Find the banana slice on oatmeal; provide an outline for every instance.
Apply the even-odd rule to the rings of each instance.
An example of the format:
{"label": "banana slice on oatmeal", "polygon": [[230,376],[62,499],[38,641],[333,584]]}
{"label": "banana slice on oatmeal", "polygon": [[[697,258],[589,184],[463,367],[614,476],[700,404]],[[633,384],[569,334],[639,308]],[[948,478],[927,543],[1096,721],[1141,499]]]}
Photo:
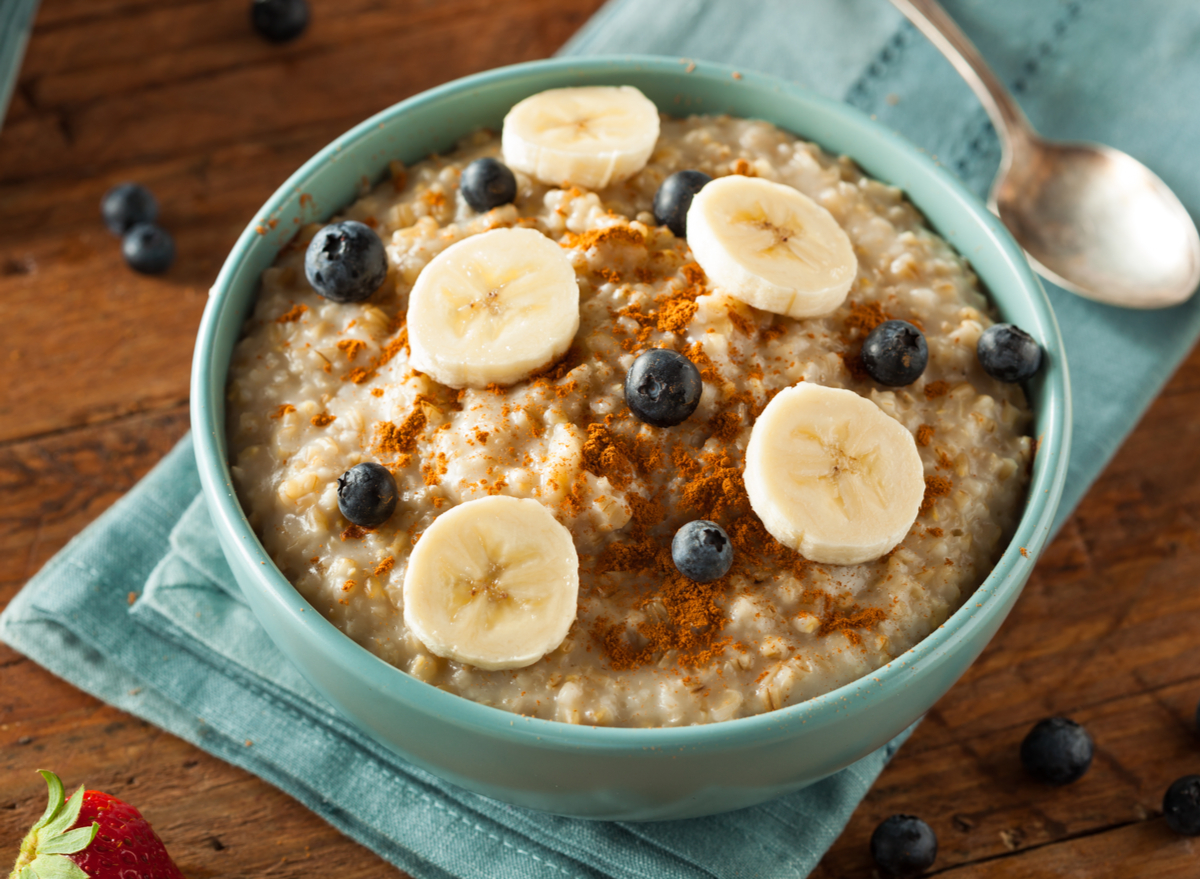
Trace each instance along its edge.
{"label": "banana slice on oatmeal", "polygon": [[579,327],[579,290],[575,271],[564,249],[534,229],[495,229],[457,242],[435,257],[421,272],[409,296],[407,323],[413,368],[452,388],[483,388],[490,384],[511,385],[566,353]]}
{"label": "banana slice on oatmeal", "polygon": [[754,425],[746,452],[745,483],[752,507],[772,536],[814,562],[848,565],[874,560],[892,549],[906,536],[918,514],[925,492],[924,469],[912,433],[873,402],[853,392],[805,382],[776,394]]}
{"label": "banana slice on oatmeal", "polygon": [[707,183],[694,198],[687,214],[688,242],[698,263],[714,284],[754,307],[795,318],[817,317],[832,312],[843,302],[857,275],[857,258],[847,234],[827,210],[794,188],[762,179],[733,175]]}
{"label": "banana slice on oatmeal", "polygon": [[530,665],[561,644],[576,616],[579,584],[578,556],[570,533],[539,501],[502,496],[494,496],[468,502],[443,514],[424,532],[412,553],[403,586],[404,622],[431,653],[488,670],[519,668]]}
{"label": "banana slice on oatmeal", "polygon": [[503,123],[502,148],[505,162],[511,167],[550,185],[572,184],[590,189],[600,189],[629,178],[645,166],[658,140],[660,126],[657,108],[642,92],[631,86],[591,86],[547,90],[524,99],[510,110]]}

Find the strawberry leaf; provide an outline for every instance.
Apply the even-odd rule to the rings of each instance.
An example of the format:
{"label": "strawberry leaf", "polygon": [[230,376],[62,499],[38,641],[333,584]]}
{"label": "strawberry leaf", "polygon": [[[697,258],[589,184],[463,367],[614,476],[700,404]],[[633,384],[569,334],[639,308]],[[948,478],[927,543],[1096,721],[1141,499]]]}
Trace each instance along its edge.
{"label": "strawberry leaf", "polygon": [[82,851],[92,842],[99,830],[99,823],[94,821],[90,827],[80,827],[52,838],[41,844],[39,850],[41,854],[70,854]]}
{"label": "strawberry leaf", "polygon": [[51,771],[45,770],[38,770],[48,785],[48,804],[43,815],[34,826],[33,830],[39,829],[47,824],[55,815],[62,806],[64,801],[64,787],[59,777]]}
{"label": "strawberry leaf", "polygon": [[36,879],[88,879],[88,874],[73,861],[64,855],[54,854],[44,854],[39,856],[25,869],[32,870]]}
{"label": "strawberry leaf", "polygon": [[49,822],[42,827],[39,836],[43,839],[48,840],[58,836],[71,828],[78,819],[82,806],[82,801],[85,788],[81,785],[68,801],[63,809],[53,816]]}

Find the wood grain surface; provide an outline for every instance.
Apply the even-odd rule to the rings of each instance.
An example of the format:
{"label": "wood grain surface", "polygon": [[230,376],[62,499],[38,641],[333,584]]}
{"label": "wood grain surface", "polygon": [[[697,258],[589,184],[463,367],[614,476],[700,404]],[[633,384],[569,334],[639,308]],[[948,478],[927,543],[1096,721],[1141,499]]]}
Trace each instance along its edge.
{"label": "wood grain surface", "polygon": [[[355,122],[408,95],[470,72],[551,54],[599,5],[601,0],[313,0],[313,24],[302,38],[284,47],[265,44],[248,28],[247,0],[43,0],[0,146],[0,357],[9,375],[0,385],[0,605],[4,605],[45,561],[132,485],[186,432],[189,357],[207,289],[237,235],[268,195],[305,159]],[[874,825],[896,811],[921,815],[941,841],[935,872],[961,877],[1194,877],[1200,874],[1200,841],[1174,836],[1160,817],[1162,794],[1175,777],[1200,771],[1200,742],[1193,717],[1200,694],[1200,461],[1200,356],[1193,352],[1046,553],[1011,617],[978,662],[933,711],[885,772],[815,873],[821,879],[874,876],[867,843]],[[188,877],[403,875],[269,785],[75,689],[0,645],[0,862],[15,855],[21,834],[42,812],[44,788],[34,769],[53,766],[71,786],[82,782],[132,800],[151,819]],[[145,278],[128,271],[98,215],[98,201],[109,185],[134,178],[155,190],[180,255],[165,278]],[[1022,776],[1016,749],[1032,722],[1050,714],[1066,714],[1087,725],[1098,746],[1093,768],[1082,780],[1063,789],[1045,788]]]}

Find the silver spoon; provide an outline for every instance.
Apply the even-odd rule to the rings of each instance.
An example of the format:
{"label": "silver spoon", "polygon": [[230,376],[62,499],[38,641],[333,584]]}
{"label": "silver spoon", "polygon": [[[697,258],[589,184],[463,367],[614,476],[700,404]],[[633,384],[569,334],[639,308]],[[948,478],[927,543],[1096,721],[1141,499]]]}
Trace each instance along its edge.
{"label": "silver spoon", "polygon": [[1156,175],[1129,155],[1101,144],[1049,142],[1038,135],[1005,87],[997,79],[974,46],[935,0],[890,0],[946,56],[981,101],[994,126],[1002,145],[1002,160],[989,197],[989,205],[1022,246],[1036,269],[1049,280],[1079,295],[1117,306],[1146,309],[1176,305],[1190,297],[1200,282],[1200,235],[1182,203]]}

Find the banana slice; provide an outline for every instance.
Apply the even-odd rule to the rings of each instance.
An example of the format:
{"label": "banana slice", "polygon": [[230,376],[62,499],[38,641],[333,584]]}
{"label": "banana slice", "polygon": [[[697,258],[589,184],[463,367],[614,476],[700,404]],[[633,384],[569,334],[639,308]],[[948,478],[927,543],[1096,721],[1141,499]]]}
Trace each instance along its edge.
{"label": "banana slice", "polygon": [[495,229],[454,243],[432,260],[420,273],[410,295],[407,314],[411,366],[452,388],[481,388],[493,383],[507,386],[554,361],[567,351],[579,326],[579,287],[570,259],[561,247],[533,229]]}
{"label": "banana slice", "polygon": [[512,168],[528,174],[549,185],[572,184],[590,189],[600,189],[630,177],[644,167],[654,149],[659,133],[659,118],[656,106],[635,87],[592,86],[546,90],[517,103],[505,117],[502,134],[502,148],[505,162]]}
{"label": "banana slice", "polygon": [[797,318],[814,317],[830,313],[843,302],[857,275],[857,259],[849,238],[828,211],[792,187],[761,179],[734,175],[711,181],[695,196],[687,214],[688,242],[696,260],[712,282],[732,295],[760,309]]}
{"label": "banana slice", "polygon": [[491,496],[462,504],[437,518],[421,537],[411,555],[403,586],[404,622],[431,653],[488,670],[527,667],[561,644],[576,615],[578,592],[578,558],[571,534],[539,501],[504,496]]}
{"label": "banana slice", "polygon": [[781,392],[770,402],[753,427],[747,450],[744,480],[752,507],[773,537],[813,561],[847,566],[875,559],[891,550],[905,537],[917,516],[925,491],[923,466],[912,433],[872,402],[849,390],[830,388],[805,382]]}

